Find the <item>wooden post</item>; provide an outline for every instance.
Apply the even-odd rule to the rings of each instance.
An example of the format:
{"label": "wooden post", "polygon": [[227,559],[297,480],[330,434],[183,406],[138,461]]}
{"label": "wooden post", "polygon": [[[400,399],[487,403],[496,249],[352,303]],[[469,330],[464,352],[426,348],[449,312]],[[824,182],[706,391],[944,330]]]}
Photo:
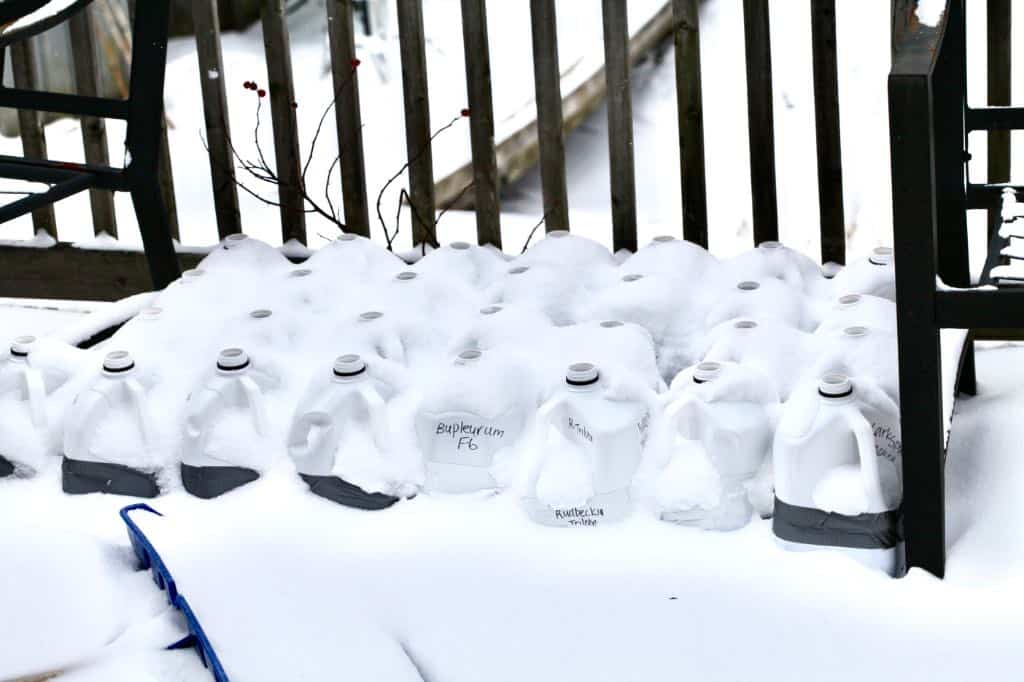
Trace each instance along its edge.
{"label": "wooden post", "polygon": [[697,0],[673,0],[673,33],[675,50],[676,88],[680,152],[681,188],[684,238],[707,249],[708,242],[706,178],[700,48],[699,11]]}
{"label": "wooden post", "polygon": [[[74,72],[77,92],[82,96],[99,97],[97,62],[93,28],[91,16],[92,8],[87,7],[69,19],[69,29],[74,60]],[[92,117],[82,117],[81,128],[86,162],[95,165],[106,166],[110,165],[105,124],[103,119]],[[117,226],[114,205],[113,193],[107,190],[90,189],[90,200],[95,234],[105,232],[113,237],[117,237]]]}
{"label": "wooden post", "polygon": [[637,246],[636,201],[633,147],[633,128],[631,98],[629,47],[626,0],[602,0],[606,80],[608,97],[608,115],[613,233],[613,247],[615,251],[622,249],[635,251]]}
{"label": "wooden post", "polygon": [[777,207],[773,110],[773,98],[768,0],[743,0],[744,14],[745,56],[746,65],[752,204],[755,243],[778,240],[778,211]]}
{"label": "wooden post", "polygon": [[494,137],[494,122],[488,37],[485,0],[462,0],[462,26],[470,116],[471,147],[473,160],[475,203],[478,243],[492,245],[500,249],[502,245],[500,224],[499,181],[496,161]]}
{"label": "wooden post", "polygon": [[263,0],[261,18],[269,83],[267,89],[269,95],[273,129],[283,241],[295,240],[306,244],[305,207],[301,174],[301,164],[296,115],[296,107],[289,38],[285,17],[284,0]]}
{"label": "wooden post", "polygon": [[837,56],[835,0],[811,0],[812,49],[816,129],[821,249],[821,261],[845,264],[845,220],[844,215]]}
{"label": "wooden post", "polygon": [[[15,88],[30,90],[37,90],[35,74],[36,64],[34,44],[31,39],[16,42],[11,45],[11,63]],[[45,136],[38,112],[25,109],[18,109],[19,128],[25,157],[33,159],[47,159],[47,150]],[[49,205],[32,212],[33,227],[37,233],[41,231],[54,239],[58,238],[53,206]]]}
{"label": "wooden post", "polygon": [[568,210],[561,87],[561,76],[558,57],[557,26],[554,0],[530,0],[535,92],[543,202],[546,231],[570,230]]}
{"label": "wooden post", "polygon": [[217,0],[193,0],[193,21],[195,28],[198,61],[206,130],[206,142],[208,147],[216,217],[219,238],[242,232],[235,174],[235,163],[231,148],[231,142],[220,37]]}
{"label": "wooden post", "polygon": [[358,80],[357,60],[354,42],[353,13],[353,0],[327,0],[328,27],[335,103],[335,115],[340,158],[339,162],[342,187],[346,231],[370,237],[369,215]]}
{"label": "wooden post", "polygon": [[401,54],[406,136],[411,207],[411,220],[414,245],[426,243],[436,245],[437,241],[434,233],[436,208],[434,187],[427,75],[423,26],[422,0],[397,0],[397,13]]}
{"label": "wooden post", "polygon": [[[987,76],[987,102],[989,106],[1011,106],[1011,78],[1012,74],[1011,25],[1012,17],[1010,0],[987,0],[987,58],[988,63]],[[1011,130],[992,130],[987,132],[988,138],[988,183],[1009,182],[1011,167]],[[998,218],[1001,211],[1001,205],[997,204],[990,212],[989,221],[990,239],[999,222]]]}

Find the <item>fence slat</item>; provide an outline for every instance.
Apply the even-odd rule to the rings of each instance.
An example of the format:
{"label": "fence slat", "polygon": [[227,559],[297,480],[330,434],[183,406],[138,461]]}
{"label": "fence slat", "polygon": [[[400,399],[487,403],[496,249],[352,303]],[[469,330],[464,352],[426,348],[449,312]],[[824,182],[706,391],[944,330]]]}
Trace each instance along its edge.
{"label": "fence slat", "polygon": [[340,157],[339,162],[341,179],[346,230],[366,237],[370,236],[369,215],[358,80],[353,21],[353,2],[349,0],[327,0],[328,26],[335,104],[335,116]]}
{"label": "fence slat", "polygon": [[500,220],[499,185],[494,138],[494,119],[491,83],[491,74],[485,0],[462,0],[462,23],[468,97],[470,112],[471,147],[473,160],[475,203],[478,244],[492,244],[498,248],[502,247]]}
{"label": "fence slat", "polygon": [[778,217],[776,187],[774,132],[773,121],[773,98],[768,0],[743,0],[744,18],[745,50],[750,150],[751,188],[755,244],[778,239]]}
{"label": "fence slat", "polygon": [[295,240],[306,244],[305,207],[301,174],[301,161],[296,117],[294,87],[289,38],[285,16],[284,0],[263,0],[261,14],[268,79],[268,90],[271,109],[283,241]]}
{"label": "fence slat", "polygon": [[845,263],[845,229],[838,79],[835,0],[811,0],[812,51],[816,128],[821,249],[822,262]]}
{"label": "fence slat", "polygon": [[681,185],[684,239],[708,248],[706,178],[700,48],[699,11],[697,0],[673,0],[673,30],[675,53],[675,67],[680,153]]}
{"label": "fence slat", "polygon": [[[11,62],[14,84],[17,89],[34,90],[38,87],[35,79],[36,67],[35,46],[32,40],[17,41],[11,45]],[[38,112],[24,109],[19,109],[18,114],[19,129],[25,157],[33,159],[47,159],[47,150],[45,136]],[[33,226],[36,232],[42,231],[54,239],[58,238],[53,205],[32,211]]]}
{"label": "fence slat", "polygon": [[411,204],[411,220],[414,245],[424,243],[437,244],[434,232],[436,205],[434,186],[427,76],[423,23],[422,0],[398,0],[397,11],[401,55],[409,181]]}
{"label": "fence slat", "polygon": [[[82,11],[72,16],[68,22],[74,63],[74,72],[77,94],[96,98],[99,94],[99,83],[91,7],[87,7]],[[107,142],[106,126],[103,119],[91,117],[82,117],[81,126],[86,163],[105,166],[110,164]],[[90,200],[94,230],[96,234],[104,232],[115,238],[118,232],[115,214],[113,193],[107,190],[90,189]]]}
{"label": "fence slat", "polygon": [[[1011,106],[1011,76],[1012,70],[1011,47],[1011,0],[987,0],[987,59],[988,67],[987,102],[989,106]],[[1008,130],[988,131],[988,183],[1009,182],[1011,169],[1011,132]],[[997,214],[1001,211],[1001,205],[991,209],[988,223],[990,233],[996,229],[999,223]]]}
{"label": "fence slat", "polygon": [[218,7],[218,0],[193,0],[192,4],[200,79],[206,130],[206,143],[208,147],[216,218],[219,238],[242,232],[235,173],[234,159],[231,150],[230,132],[221,46]]}
{"label": "fence slat", "polygon": [[613,246],[616,251],[622,249],[637,250],[636,199],[633,148],[633,130],[630,76],[629,39],[626,0],[602,0],[606,80],[608,96],[608,115],[613,233]]}
{"label": "fence slat", "polygon": [[561,78],[558,55],[556,14],[554,0],[531,0],[530,5],[536,106],[545,231],[570,230],[568,209],[561,87]]}

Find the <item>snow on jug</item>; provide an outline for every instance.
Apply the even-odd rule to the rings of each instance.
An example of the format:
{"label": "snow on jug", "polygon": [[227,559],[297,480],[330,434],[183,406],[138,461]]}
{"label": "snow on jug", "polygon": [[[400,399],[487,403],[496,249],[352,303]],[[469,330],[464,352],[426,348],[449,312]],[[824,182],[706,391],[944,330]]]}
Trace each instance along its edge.
{"label": "snow on jug", "polygon": [[181,473],[184,486],[189,493],[202,498],[213,498],[259,478],[261,470],[269,463],[267,453],[271,426],[265,405],[264,390],[278,385],[274,377],[251,366],[250,359],[243,349],[229,348],[219,352],[215,371],[187,400],[182,451]]}
{"label": "snow on jug", "polygon": [[720,265],[719,261],[705,249],[689,241],[677,239],[671,236],[660,236],[654,238],[651,243],[635,252],[620,266],[619,270],[626,273],[637,273],[647,275],[661,274],[681,279],[691,286],[696,286],[707,278],[716,276]]}
{"label": "snow on jug", "polygon": [[461,241],[457,241],[430,251],[416,263],[415,269],[424,274],[433,273],[454,278],[463,284],[475,287],[485,287],[497,280],[508,266],[508,262],[501,252],[489,246],[479,246]]}
{"label": "snow on jug", "polygon": [[819,344],[813,336],[792,327],[777,319],[767,318],[759,322],[752,319],[741,319],[724,322],[711,330],[707,336],[707,348],[703,354],[703,360],[719,362],[736,362],[760,371],[772,379],[780,400],[787,399],[802,372],[816,355]]}
{"label": "snow on jug", "polygon": [[573,275],[571,270],[544,262],[531,265],[515,264],[484,293],[486,298],[491,304],[512,305],[533,308],[543,313],[556,325],[563,326],[571,324],[575,321],[575,313],[576,301],[580,299],[585,290],[582,280]]}
{"label": "snow on jug", "polygon": [[588,238],[572,234],[564,230],[555,230],[547,233],[545,237],[528,248],[525,253],[514,261],[514,265],[523,266],[545,265],[564,269],[572,277],[588,281],[601,276],[602,272],[615,268],[617,264],[612,254],[601,244]]}
{"label": "snow on jug", "polygon": [[829,372],[840,372],[854,379],[866,378],[879,385],[895,403],[899,403],[899,367],[897,334],[893,331],[872,328],[865,325],[855,325],[819,337],[820,349],[818,356],[805,372],[803,380],[808,381]]}
{"label": "snow on jug", "polygon": [[830,373],[799,388],[800,394],[786,405],[775,436],[773,451],[775,487],[774,534],[787,549],[835,548],[866,564],[894,575],[901,571],[899,512],[902,496],[902,451],[898,406],[870,380],[853,380],[844,374]]}
{"label": "snow on jug", "polygon": [[[770,379],[756,370],[733,363],[704,362],[677,377],[669,394],[658,436],[659,446],[670,452],[670,459],[657,481],[655,496],[662,520],[710,530],[734,530],[747,524],[753,508],[748,489],[762,470],[772,445],[774,414],[777,410],[778,397]],[[768,501],[756,500],[761,514],[767,511]]]}
{"label": "snow on jug", "polygon": [[46,456],[52,452],[51,420],[46,398],[67,382],[69,374],[59,368],[49,367],[35,361],[38,342],[35,336],[19,336],[12,341],[7,357],[0,358],[0,478],[18,473],[28,475],[35,473],[46,464]]}
{"label": "snow on jug", "polygon": [[891,300],[867,294],[846,293],[836,298],[833,304],[825,313],[821,322],[815,331],[815,335],[822,336],[835,333],[852,326],[864,326],[895,333],[897,329],[897,317],[896,304]]}
{"label": "snow on jug", "polygon": [[288,451],[299,474],[313,493],[342,505],[367,510],[380,510],[391,506],[411,490],[411,484],[403,484],[395,464],[385,400],[393,394],[392,386],[358,354],[345,354],[336,359],[329,377],[315,377],[297,409],[288,434]]}
{"label": "snow on jug", "polygon": [[601,367],[606,379],[613,377],[618,384],[634,383],[638,384],[637,393],[646,389],[658,392],[667,388],[659,369],[656,345],[649,331],[642,326],[613,319],[607,319],[599,322],[587,322],[554,329],[549,341],[545,343],[546,351],[541,358],[536,358],[532,361],[544,366],[545,376],[554,377],[561,375],[565,367],[579,357],[581,347],[585,348],[594,365]]}
{"label": "snow on jug", "polygon": [[565,376],[565,388],[543,405],[537,415],[535,453],[526,468],[524,506],[530,518],[538,524],[560,527],[593,527],[622,520],[631,512],[633,504],[631,488],[646,442],[650,419],[649,403],[642,396],[618,395],[605,386],[597,367],[590,363],[577,363],[569,366]]}
{"label": "snow on jug", "polygon": [[114,351],[105,356],[100,374],[90,386],[76,397],[65,429],[62,471],[63,491],[70,494],[104,493],[149,498],[159,495],[156,473],[159,463],[156,453],[157,440],[147,396],[147,382],[141,377],[131,354],[125,351]]}
{"label": "snow on jug", "polygon": [[420,450],[424,453],[425,489],[430,492],[463,493],[496,489],[501,485],[494,471],[495,459],[517,444],[527,419],[527,412],[537,404],[537,392],[528,374],[516,362],[508,363],[479,350],[469,349],[459,354],[452,366],[444,369],[435,385],[424,398],[415,415],[415,428]]}
{"label": "snow on jug", "polygon": [[744,279],[727,288],[716,305],[712,307],[705,320],[705,327],[710,328],[727,321],[737,319],[752,319],[757,320],[776,319],[796,328],[806,331],[812,331],[817,325],[811,307],[803,294],[781,280],[769,277],[760,280]]}
{"label": "snow on jug", "polygon": [[896,301],[894,253],[892,247],[876,247],[868,257],[849,265],[837,274],[831,283],[831,290],[839,294],[865,294]]}
{"label": "snow on jug", "polygon": [[548,317],[541,312],[530,307],[497,305],[489,305],[479,309],[479,317],[469,322],[466,328],[456,334],[448,345],[454,355],[465,349],[487,350],[497,348],[506,348],[519,351],[531,341],[536,341],[538,334],[549,331],[553,325]]}
{"label": "snow on jug", "polygon": [[225,237],[217,248],[213,249],[199,264],[199,268],[206,272],[255,270],[261,275],[288,268],[290,263],[280,250],[264,242],[241,233],[235,233]]}
{"label": "snow on jug", "polygon": [[368,280],[378,281],[392,277],[400,271],[406,269],[406,264],[392,252],[364,237],[349,233],[343,233],[333,241],[317,250],[302,266],[323,274],[337,286],[347,286],[358,285]]}
{"label": "snow on jug", "polygon": [[821,267],[814,261],[802,253],[786,246],[777,241],[764,241],[757,246],[723,262],[722,271],[729,279],[744,278],[755,280],[775,279],[785,283],[795,290],[810,296],[826,295],[829,283]]}

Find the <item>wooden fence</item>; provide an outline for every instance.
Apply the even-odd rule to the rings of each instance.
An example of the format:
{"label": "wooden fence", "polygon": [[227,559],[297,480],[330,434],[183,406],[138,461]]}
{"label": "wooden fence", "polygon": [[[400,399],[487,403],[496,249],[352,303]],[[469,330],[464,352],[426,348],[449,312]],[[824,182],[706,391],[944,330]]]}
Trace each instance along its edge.
{"label": "wooden fence", "polygon": [[[0,245],[0,296],[114,298],[150,288],[141,253],[81,251],[64,245],[49,250]],[[811,22],[822,262],[846,260],[836,44],[836,0],[806,0]],[[706,247],[708,240],[700,34],[698,0],[667,1],[675,47],[683,237]],[[606,90],[608,94],[609,144],[614,249],[637,248],[635,176],[632,137],[631,64],[626,0],[602,0]],[[754,242],[778,239],[771,52],[768,0],[743,0]],[[400,35],[412,232],[417,241],[433,241],[437,203],[430,145],[431,129],[422,6],[422,0],[395,0]],[[461,0],[469,102],[473,192],[479,242],[501,246],[500,177],[495,164],[494,130],[485,0]],[[262,0],[261,20],[265,42],[276,173],[280,181],[281,238],[306,242],[306,223],[288,34],[283,0]],[[370,225],[361,120],[352,0],[326,0],[326,16],[335,89],[340,92],[335,120],[340,148],[341,193],[347,231],[369,237]],[[564,127],[554,0],[530,0],[539,154],[546,230],[571,229],[566,186]],[[201,85],[218,235],[242,232],[224,78],[202,78]],[[223,73],[217,0],[191,0],[200,74]],[[989,50],[1001,66],[988,92],[993,104],[1009,101],[1009,1],[990,0]],[[73,26],[76,52],[84,56],[75,72],[82,93],[95,88],[97,68],[89,14]],[[91,197],[94,229],[117,235],[110,193],[95,190]],[[105,162],[104,122],[92,119],[83,125],[83,139],[89,161]],[[27,155],[46,156],[45,141],[37,118],[23,115],[22,135]],[[991,136],[990,167],[994,175],[1008,177],[1009,136]],[[915,21],[916,0],[891,0],[894,36]],[[18,87],[31,87],[31,45],[12,51]],[[161,178],[164,196],[173,215],[174,192],[165,142]],[[52,209],[41,209],[32,216],[38,229],[57,237]],[[181,253],[183,263],[190,266],[198,257]]]}

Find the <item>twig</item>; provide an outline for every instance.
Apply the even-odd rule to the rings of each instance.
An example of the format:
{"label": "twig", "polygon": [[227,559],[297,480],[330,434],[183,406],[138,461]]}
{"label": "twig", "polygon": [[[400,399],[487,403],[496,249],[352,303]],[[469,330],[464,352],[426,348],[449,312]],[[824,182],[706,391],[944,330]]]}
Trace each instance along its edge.
{"label": "twig", "polygon": [[540,220],[531,230],[521,250],[520,255],[526,252],[526,251],[529,246],[530,242],[538,229],[545,223],[550,211],[546,211]]}

